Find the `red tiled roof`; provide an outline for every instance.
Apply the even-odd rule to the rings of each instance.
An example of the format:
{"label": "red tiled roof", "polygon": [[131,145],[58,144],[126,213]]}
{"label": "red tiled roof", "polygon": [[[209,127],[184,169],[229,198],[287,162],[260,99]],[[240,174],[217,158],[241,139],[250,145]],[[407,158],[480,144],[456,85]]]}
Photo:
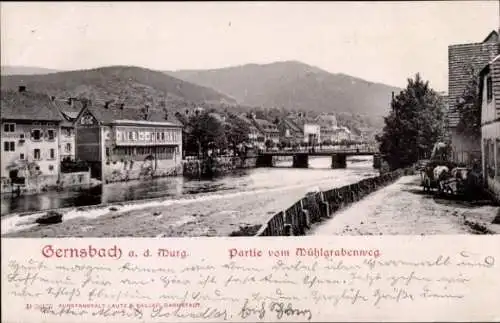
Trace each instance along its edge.
{"label": "red tiled roof", "polygon": [[55,121],[59,122],[64,120],[57,108],[48,95],[27,91],[23,92],[13,91],[7,91],[1,90],[1,118],[4,120],[12,120]]}

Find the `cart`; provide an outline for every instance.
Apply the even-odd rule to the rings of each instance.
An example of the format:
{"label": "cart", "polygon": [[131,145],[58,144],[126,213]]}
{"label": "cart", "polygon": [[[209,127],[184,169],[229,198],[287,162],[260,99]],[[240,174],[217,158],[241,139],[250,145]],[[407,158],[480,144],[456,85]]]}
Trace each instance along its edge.
{"label": "cart", "polygon": [[431,192],[434,188],[441,192],[443,186],[439,185],[440,181],[447,180],[445,179],[449,178],[448,172],[442,173],[440,178],[435,178],[434,169],[440,166],[446,167],[451,170],[454,166],[452,163],[443,161],[431,161],[420,171],[421,179],[421,185],[426,192]]}
{"label": "cart", "polygon": [[439,186],[439,191],[447,195],[453,196],[464,195],[466,191],[467,187],[467,178],[469,170],[466,168],[458,167],[451,170],[451,177],[444,179],[440,180],[438,184]]}

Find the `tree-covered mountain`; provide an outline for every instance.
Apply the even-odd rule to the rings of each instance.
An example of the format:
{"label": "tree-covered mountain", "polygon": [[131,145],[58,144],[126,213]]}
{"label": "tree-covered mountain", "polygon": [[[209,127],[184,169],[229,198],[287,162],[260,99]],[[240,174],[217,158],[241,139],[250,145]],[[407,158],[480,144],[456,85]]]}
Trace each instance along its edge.
{"label": "tree-covered mountain", "polygon": [[155,104],[162,101],[175,100],[185,100],[191,102],[220,102],[235,103],[235,100],[212,89],[187,82],[165,74],[161,72],[133,66],[113,66],[84,70],[61,72],[43,75],[13,75],[1,77],[1,89],[15,89],[22,84],[30,91],[59,96],[82,96],[94,100],[118,100],[127,104],[142,106],[146,103]]}
{"label": "tree-covered mountain", "polygon": [[192,83],[212,88],[234,98],[243,104],[252,106],[275,107],[282,107],[288,110],[298,110],[324,112],[347,112],[353,114],[373,116],[384,116],[389,112],[392,92],[400,93],[401,88],[366,81],[362,79],[343,74],[333,74],[318,68],[296,61],[288,61],[261,65],[249,64],[240,66],[209,70],[183,70],[165,73]]}

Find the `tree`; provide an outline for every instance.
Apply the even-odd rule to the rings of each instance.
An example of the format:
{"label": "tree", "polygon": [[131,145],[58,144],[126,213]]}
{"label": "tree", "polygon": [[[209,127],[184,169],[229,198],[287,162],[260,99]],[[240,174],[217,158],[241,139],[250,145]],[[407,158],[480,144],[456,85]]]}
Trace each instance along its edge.
{"label": "tree", "polygon": [[265,147],[268,149],[274,146],[274,142],[270,139],[267,139],[265,142]]}
{"label": "tree", "polygon": [[247,142],[249,133],[250,133],[250,128],[248,124],[244,121],[237,117],[233,115],[229,114],[228,122],[226,122],[225,127],[225,134],[228,142],[235,153],[238,146]]}
{"label": "tree", "polygon": [[392,111],[384,118],[385,124],[382,134],[375,136],[380,145],[380,150],[391,169],[395,169],[405,167],[415,163],[418,159],[426,154],[430,153],[435,143],[443,139],[444,131],[444,106],[441,98],[434,90],[430,88],[429,83],[425,81],[417,74],[414,79],[408,79],[407,87],[398,95],[391,102]]}
{"label": "tree", "polygon": [[190,133],[189,131],[187,142],[189,146],[194,145],[198,147],[198,152],[204,157],[206,157],[209,149],[223,149],[227,147],[227,143],[223,123],[217,118],[209,112],[203,112],[198,116],[193,116],[189,119],[189,123]]}
{"label": "tree", "polygon": [[463,93],[459,99],[456,106],[459,114],[459,121],[457,126],[457,130],[464,135],[474,137],[480,137],[481,129],[481,98],[479,98],[479,76],[474,67],[471,65],[466,68],[466,73],[468,81]]}

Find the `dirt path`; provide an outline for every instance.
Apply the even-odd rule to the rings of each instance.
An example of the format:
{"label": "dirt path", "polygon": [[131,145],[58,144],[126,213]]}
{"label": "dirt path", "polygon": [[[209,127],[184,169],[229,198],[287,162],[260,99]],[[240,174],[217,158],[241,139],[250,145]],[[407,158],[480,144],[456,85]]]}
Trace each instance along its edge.
{"label": "dirt path", "polygon": [[468,203],[435,198],[433,195],[424,194],[422,189],[419,185],[420,181],[418,176],[408,176],[402,178],[395,183],[372,194],[348,208],[337,213],[334,218],[319,224],[311,231],[310,235],[414,235],[447,234],[494,233],[500,233],[500,225],[491,223],[496,215],[500,213],[500,207],[486,205],[478,206]]}

